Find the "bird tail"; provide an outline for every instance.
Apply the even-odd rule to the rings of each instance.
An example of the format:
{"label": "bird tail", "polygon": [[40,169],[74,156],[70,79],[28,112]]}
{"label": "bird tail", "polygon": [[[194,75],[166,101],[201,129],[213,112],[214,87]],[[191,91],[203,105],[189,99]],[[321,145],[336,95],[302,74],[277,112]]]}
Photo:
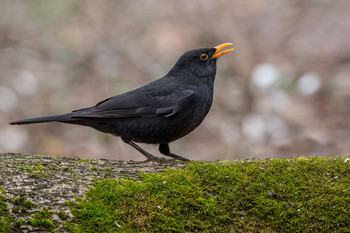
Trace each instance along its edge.
{"label": "bird tail", "polygon": [[78,120],[73,118],[71,113],[68,113],[66,114],[53,115],[40,117],[31,118],[10,122],[11,125],[15,125],[30,124],[36,123],[53,122],[64,122],[68,123]]}

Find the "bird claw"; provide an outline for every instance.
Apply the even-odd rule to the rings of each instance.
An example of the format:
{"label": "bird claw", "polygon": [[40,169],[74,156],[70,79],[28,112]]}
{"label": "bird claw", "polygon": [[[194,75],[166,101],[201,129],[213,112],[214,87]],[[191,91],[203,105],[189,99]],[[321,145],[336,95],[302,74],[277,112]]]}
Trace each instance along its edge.
{"label": "bird claw", "polygon": [[153,156],[152,158],[148,158],[144,161],[147,162],[167,162],[179,160],[180,161],[191,161],[188,159],[184,159],[186,158],[181,159],[169,158],[170,159],[164,158],[162,158]]}
{"label": "bird claw", "polygon": [[147,162],[163,162],[168,161],[168,159],[156,157],[152,157],[154,158],[148,158],[144,161]]}

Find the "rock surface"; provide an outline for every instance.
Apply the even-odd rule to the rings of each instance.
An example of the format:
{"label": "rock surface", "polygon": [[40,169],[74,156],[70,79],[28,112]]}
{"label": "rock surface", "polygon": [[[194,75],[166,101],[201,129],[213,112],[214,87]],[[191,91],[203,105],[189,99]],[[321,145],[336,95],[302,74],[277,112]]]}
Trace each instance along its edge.
{"label": "rock surface", "polygon": [[[125,178],[138,179],[138,175],[143,172],[154,173],[162,172],[166,169],[171,168],[181,168],[186,166],[186,163],[176,161],[156,162],[113,161],[111,160],[96,160],[35,155],[5,153],[0,155],[0,188],[5,194],[9,215],[16,220],[20,220],[25,223],[33,217],[35,213],[47,209],[53,213],[52,219],[57,222],[64,221],[58,216],[64,212],[68,219],[72,217],[66,202],[71,201],[76,197],[82,198],[84,194],[92,185],[95,179],[112,178]],[[36,231],[37,227],[26,224],[22,224],[18,228],[23,232]]]}

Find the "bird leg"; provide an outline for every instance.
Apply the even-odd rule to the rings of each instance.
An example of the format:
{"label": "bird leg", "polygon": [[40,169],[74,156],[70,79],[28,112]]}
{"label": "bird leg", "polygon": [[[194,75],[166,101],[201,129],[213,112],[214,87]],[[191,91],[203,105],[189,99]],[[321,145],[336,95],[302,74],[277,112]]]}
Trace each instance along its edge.
{"label": "bird leg", "polygon": [[131,140],[126,138],[122,138],[123,142],[124,142],[128,144],[137,150],[141,153],[146,157],[147,157],[147,160],[154,161],[160,161],[161,159],[152,155],[143,149]]}
{"label": "bird leg", "polygon": [[160,144],[159,146],[159,150],[162,154],[173,158],[178,160],[185,161],[190,161],[189,159],[182,157],[178,155],[174,154],[170,152],[169,144]]}

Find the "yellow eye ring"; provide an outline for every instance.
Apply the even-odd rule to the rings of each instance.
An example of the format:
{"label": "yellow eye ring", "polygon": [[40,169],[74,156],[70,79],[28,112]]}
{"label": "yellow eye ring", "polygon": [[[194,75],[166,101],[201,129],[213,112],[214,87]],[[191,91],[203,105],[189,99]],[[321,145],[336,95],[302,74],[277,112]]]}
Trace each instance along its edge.
{"label": "yellow eye ring", "polygon": [[204,53],[203,52],[200,56],[200,58],[202,61],[206,61],[208,58],[208,54]]}

